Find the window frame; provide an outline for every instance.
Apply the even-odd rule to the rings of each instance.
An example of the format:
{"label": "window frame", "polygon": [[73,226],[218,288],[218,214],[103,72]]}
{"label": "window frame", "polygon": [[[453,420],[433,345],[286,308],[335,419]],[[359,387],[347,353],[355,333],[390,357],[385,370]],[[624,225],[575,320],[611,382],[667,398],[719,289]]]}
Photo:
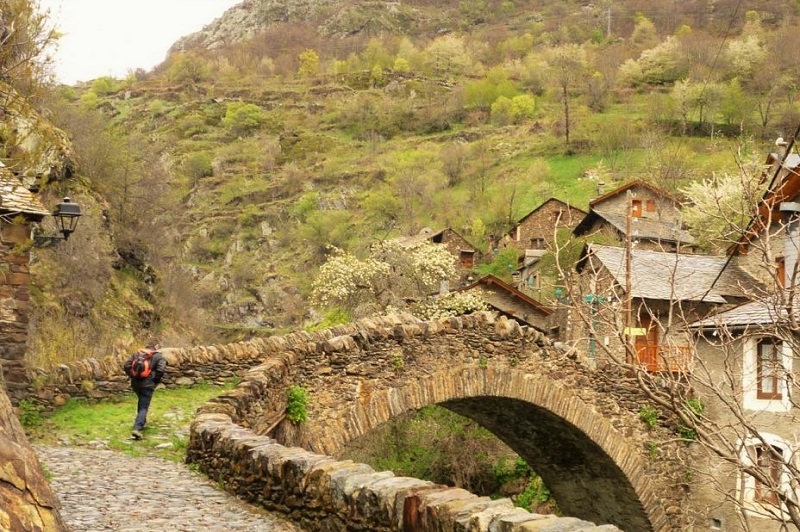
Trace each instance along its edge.
{"label": "window frame", "polygon": [[[762,442],[749,446],[748,453],[750,451],[753,463],[756,467],[765,471],[772,480],[774,485],[780,489],[784,467],[782,459],[776,458],[773,453],[767,451],[766,448],[770,446],[775,453],[783,458],[783,449],[776,445],[764,445]],[[754,484],[753,501],[760,504],[767,504],[775,506],[779,505],[779,499],[775,489],[763,483],[757,478],[753,476]]]}
{"label": "window frame", "polygon": [[[783,373],[782,360],[783,343],[781,339],[772,337],[765,337],[757,339],[756,350],[756,384],[757,388],[756,399],[775,400],[780,400],[784,397],[781,391],[781,374]],[[765,391],[763,385],[765,381],[765,373],[764,363],[765,359],[763,350],[767,345],[771,346],[771,356],[769,357],[772,367],[768,378],[771,382],[772,391]]]}
{"label": "window frame", "polygon": [[631,217],[637,218],[641,217],[643,213],[643,209],[642,200],[639,198],[632,198],[631,201]]}

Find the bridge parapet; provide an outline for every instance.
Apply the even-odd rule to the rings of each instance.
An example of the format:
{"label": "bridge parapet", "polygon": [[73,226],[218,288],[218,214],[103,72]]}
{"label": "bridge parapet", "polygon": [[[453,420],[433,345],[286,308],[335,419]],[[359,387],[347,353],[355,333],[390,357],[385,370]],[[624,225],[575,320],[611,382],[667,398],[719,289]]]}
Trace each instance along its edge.
{"label": "bridge parapet", "polygon": [[197,463],[209,477],[223,484],[226,490],[269,510],[284,513],[308,530],[341,530],[475,532],[494,530],[507,532],[546,531],[620,532],[618,528],[610,525],[598,526],[591,522],[576,518],[534,514],[514,507],[509,499],[492,500],[463,490],[408,477],[398,477],[389,471],[377,472],[369,466],[314,453],[301,448],[286,447],[265,436],[257,436],[250,430],[238,426],[225,414],[204,413],[197,416],[192,425],[187,461]]}

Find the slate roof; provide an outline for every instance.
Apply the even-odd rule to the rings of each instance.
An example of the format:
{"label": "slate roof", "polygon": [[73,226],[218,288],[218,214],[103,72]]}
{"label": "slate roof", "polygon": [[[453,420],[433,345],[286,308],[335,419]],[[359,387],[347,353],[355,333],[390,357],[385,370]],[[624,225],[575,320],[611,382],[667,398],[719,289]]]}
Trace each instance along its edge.
{"label": "slate roof", "polygon": [[675,197],[665,191],[658,188],[642,180],[634,180],[590,201],[588,206],[593,207],[612,197],[616,196],[626,191],[635,187],[640,187],[648,189],[656,195],[670,200],[679,205],[680,201]]}
{"label": "slate roof", "polygon": [[459,291],[468,291],[481,286],[492,287],[497,287],[502,291],[504,291],[514,298],[524,302],[537,312],[545,316],[549,316],[552,312],[549,308],[517,289],[493,275],[489,274],[482,277],[473,283],[458,290]]}
{"label": "slate roof", "polygon": [[705,318],[688,325],[691,329],[715,329],[723,327],[730,329],[737,329],[755,326],[768,325],[787,320],[789,315],[786,307],[781,305],[778,296],[746,303],[734,308]]}
{"label": "slate roof", "polygon": [[[728,264],[727,257],[663,252],[633,249],[631,256],[631,297],[654,300],[701,301],[712,303],[726,303],[729,299],[743,296],[740,286],[753,287],[759,283],[738,266]],[[580,271],[587,267],[587,259],[590,255],[596,258],[622,288],[626,286],[626,269],[625,252],[623,248],[591,244],[587,244],[578,267]]]}
{"label": "slate roof", "polygon": [[418,234],[409,236],[402,236],[391,239],[391,241],[396,243],[403,247],[410,249],[424,242],[433,242],[435,238],[449,230],[451,232],[472,250],[477,251],[477,248],[461,235],[451,228],[446,228],[435,232],[431,229],[426,227],[421,230]]}
{"label": "slate roof", "polygon": [[0,215],[7,216],[11,216],[21,214],[27,215],[37,221],[50,214],[41,203],[36,196],[27,189],[22,183],[20,179],[13,174],[10,170],[0,167]]}
{"label": "slate roof", "polygon": [[[526,220],[551,203],[557,203],[568,210],[573,210],[583,216],[587,216],[587,212],[566,202],[554,197],[551,197],[542,203],[520,219],[514,224],[514,228],[522,224]],[[513,233],[514,229],[511,229],[508,234]]]}
{"label": "slate roof", "polygon": [[[689,244],[694,244],[694,239],[689,233],[672,223],[638,217],[631,219],[632,238]],[[625,216],[601,212],[593,209],[589,213],[573,231],[575,235],[585,234],[594,224],[598,220],[602,220],[608,223],[625,237],[627,225]]]}
{"label": "slate roof", "polygon": [[[544,323],[546,319],[553,311],[549,308],[493,275],[486,275],[475,282],[456,291],[465,292],[483,288],[483,299],[491,308],[508,317],[547,334]],[[492,293],[504,294],[512,299],[524,304],[531,312],[519,311],[506,305],[492,297]],[[541,320],[539,325],[531,322],[537,318]]]}

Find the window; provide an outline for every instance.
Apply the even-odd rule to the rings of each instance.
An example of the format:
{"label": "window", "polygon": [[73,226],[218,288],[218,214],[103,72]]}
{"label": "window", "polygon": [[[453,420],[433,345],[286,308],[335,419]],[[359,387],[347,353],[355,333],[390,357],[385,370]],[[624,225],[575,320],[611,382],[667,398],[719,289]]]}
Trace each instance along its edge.
{"label": "window", "polygon": [[474,256],[476,252],[469,250],[461,250],[459,258],[461,267],[466,268],[470,268],[474,267],[475,263]]}
{"label": "window", "polygon": [[656,212],[656,201],[653,199],[648,199],[646,202],[646,211],[649,212]]}
{"label": "window", "polygon": [[540,238],[539,237],[535,238],[531,238],[530,243],[531,249],[538,249],[536,250],[546,249],[546,243],[544,238]]}
{"label": "window", "polygon": [[750,447],[750,454],[754,462],[769,481],[764,483],[763,479],[755,478],[754,502],[778,505],[778,497],[777,490],[781,488],[781,483],[782,460],[783,452],[779,446],[758,444]]}
{"label": "window", "polygon": [[631,202],[631,217],[642,217],[642,200],[638,199],[632,199]]}
{"label": "window", "polygon": [[738,442],[740,446],[739,457],[741,468],[737,473],[737,496],[744,504],[744,509],[754,515],[764,516],[765,512],[774,513],[783,513],[781,501],[783,497],[794,497],[796,491],[787,473],[792,454],[792,445],[782,438],[773,434],[763,432]]}
{"label": "window", "polygon": [[782,397],[780,386],[780,380],[782,371],[781,358],[782,345],[780,341],[773,338],[764,338],[758,341],[757,352],[757,399],[781,399]]}

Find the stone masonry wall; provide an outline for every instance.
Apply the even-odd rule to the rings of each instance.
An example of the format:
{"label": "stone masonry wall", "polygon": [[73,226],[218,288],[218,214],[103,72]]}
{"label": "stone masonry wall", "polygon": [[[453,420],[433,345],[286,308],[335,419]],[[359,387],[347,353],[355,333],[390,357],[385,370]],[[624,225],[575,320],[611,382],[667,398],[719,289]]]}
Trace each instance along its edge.
{"label": "stone masonry wall", "polygon": [[0,268],[0,372],[4,377],[7,390],[12,396],[25,387],[25,366],[24,359],[27,347],[28,312],[30,295],[29,290],[30,277],[28,263],[28,252],[16,253],[15,248],[29,243],[30,227],[25,224],[10,224],[0,221],[0,257],[2,257]]}
{"label": "stone masonry wall", "polygon": [[255,435],[252,431],[237,426],[224,414],[201,413],[192,425],[192,437],[187,456],[188,461],[199,464],[204,472],[244,499],[272,511],[282,512],[308,530],[431,531],[447,532],[464,531],[544,532],[551,531],[619,532],[618,528],[609,525],[597,526],[590,522],[574,518],[532,514],[513,506],[509,499],[492,500],[487,497],[479,497],[462,489],[451,488],[412,478],[398,477],[389,471],[377,472],[367,465],[346,461],[340,461],[299,448],[284,447],[268,437]]}

